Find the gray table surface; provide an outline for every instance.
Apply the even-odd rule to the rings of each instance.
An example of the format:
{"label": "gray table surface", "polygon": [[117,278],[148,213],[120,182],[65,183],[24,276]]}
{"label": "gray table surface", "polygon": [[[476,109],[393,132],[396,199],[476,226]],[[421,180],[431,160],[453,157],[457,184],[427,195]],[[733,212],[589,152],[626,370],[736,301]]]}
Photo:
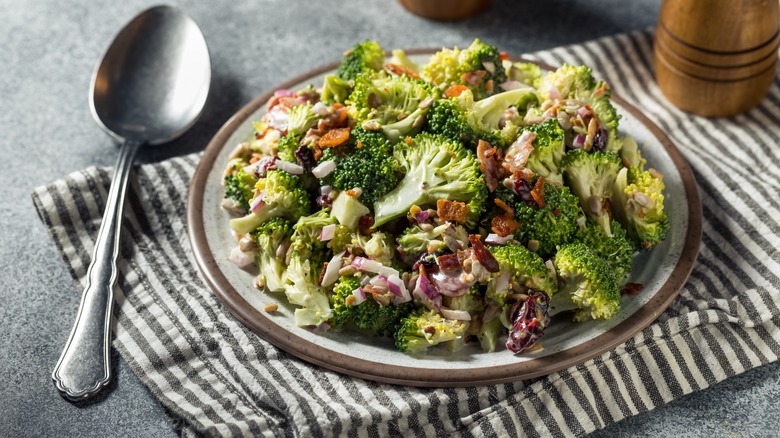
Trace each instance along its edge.
{"label": "gray table surface", "polygon": [[[117,150],[90,117],[87,94],[91,72],[110,40],[126,21],[155,2],[144,0],[109,1],[105,0],[0,0],[3,22],[0,28],[0,146],[3,169],[0,173],[0,343],[0,436],[172,436],[177,433],[161,406],[118,356],[113,357],[118,377],[107,394],[86,405],[74,405],[61,399],[50,380],[51,370],[68,335],[79,302],[78,290],[37,218],[29,194],[34,187],[90,165],[113,166]],[[477,36],[511,53],[529,52],[621,32],[652,27],[656,21],[661,0],[565,0],[498,2],[486,13],[458,23],[431,22],[409,14],[392,0],[299,1],[235,1],[226,2],[178,2],[200,25],[210,47],[213,65],[212,90],[204,116],[188,134],[166,147],[144,150],[139,160],[152,161],[203,149],[211,136],[237,110],[255,96],[287,78],[336,59],[357,40],[378,39],[386,48],[467,45]],[[775,363],[749,372],[655,410],[612,425],[593,436],[770,436],[780,429],[780,408],[775,402],[780,384],[780,365]]]}

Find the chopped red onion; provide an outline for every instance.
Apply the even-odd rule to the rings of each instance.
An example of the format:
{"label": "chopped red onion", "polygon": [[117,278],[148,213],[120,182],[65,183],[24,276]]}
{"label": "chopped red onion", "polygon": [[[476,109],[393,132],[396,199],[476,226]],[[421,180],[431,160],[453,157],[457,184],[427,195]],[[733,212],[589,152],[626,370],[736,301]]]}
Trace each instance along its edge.
{"label": "chopped red onion", "polygon": [[429,308],[433,307],[433,310],[438,310],[441,306],[442,298],[428,278],[426,274],[422,271],[421,271],[415,288],[413,292],[414,295],[420,297],[426,304],[430,304]]}
{"label": "chopped red onion", "polygon": [[502,237],[494,233],[489,233],[485,240],[485,244],[498,245],[504,245],[510,241],[514,238],[513,234],[510,234],[504,237]]}
{"label": "chopped red onion", "polygon": [[551,101],[552,100],[560,100],[562,96],[560,92],[557,87],[553,86],[552,86],[549,91]]}
{"label": "chopped red onion", "polygon": [[363,286],[370,283],[371,277],[368,277],[370,276],[364,274],[361,279],[360,282],[361,286]]}
{"label": "chopped red onion", "polygon": [[485,69],[486,70],[490,73],[493,74],[495,71],[496,67],[494,63],[490,61],[486,61],[482,63],[482,64]]}
{"label": "chopped red onion", "polygon": [[378,275],[373,277],[372,277],[369,282],[371,284],[375,286],[379,286],[386,287],[388,286],[387,277],[386,277],[382,275]]}
{"label": "chopped red onion", "polygon": [[441,308],[441,314],[447,319],[453,320],[468,321],[472,320],[470,314],[466,311],[449,309],[445,308]]}
{"label": "chopped red onion", "polygon": [[250,204],[250,208],[252,212],[256,212],[263,204],[264,206],[265,191],[261,191],[251,202]]}
{"label": "chopped red onion", "polygon": [[392,301],[396,304],[400,304],[406,302],[411,301],[411,296],[406,286],[401,278],[397,275],[393,275],[388,278],[388,286],[391,291],[398,296]]}
{"label": "chopped red onion", "polygon": [[500,292],[504,291],[509,290],[510,282],[510,273],[505,271],[501,275],[496,278],[494,285],[496,292]]}
{"label": "chopped red onion", "polygon": [[285,89],[279,89],[275,91],[274,92],[274,96],[279,97],[291,97],[295,95],[293,91]]}
{"label": "chopped red onion", "polygon": [[244,252],[238,247],[234,247],[231,251],[229,257],[229,261],[238,267],[241,268],[247,267],[253,263],[255,259],[255,252]]}
{"label": "chopped red onion", "polygon": [[365,301],[366,300],[366,296],[362,288],[358,288],[354,290],[353,289],[352,294],[355,298],[355,305],[357,305]]}
{"label": "chopped red onion", "polygon": [[331,113],[331,109],[327,107],[324,103],[320,102],[316,102],[312,107],[312,112],[313,112],[318,115],[323,116],[329,115]]}
{"label": "chopped red onion", "polygon": [[333,160],[327,160],[320,163],[315,167],[311,171],[312,175],[318,178],[323,178],[325,177],[335,170],[336,166],[336,162]]}
{"label": "chopped red onion", "polygon": [[581,148],[584,146],[585,142],[585,136],[581,134],[578,134],[574,141],[572,146],[576,149]]}
{"label": "chopped red onion", "polygon": [[339,278],[339,271],[343,265],[343,261],[341,255],[336,255],[329,261],[322,279],[321,286],[327,287],[335,283]]}
{"label": "chopped red onion", "polygon": [[470,289],[471,285],[461,280],[461,275],[462,271],[458,271],[453,273],[447,273],[440,271],[431,275],[431,280],[436,286],[438,292],[442,295],[453,297],[461,296],[467,293]]}
{"label": "chopped red onion", "polygon": [[586,109],[584,106],[577,109],[577,113],[580,117],[584,118],[588,116],[590,112],[587,107]]}
{"label": "chopped red onion", "polygon": [[351,264],[359,270],[363,272],[380,273],[384,266],[380,263],[374,260],[367,259],[363,257],[354,257],[354,258]]}
{"label": "chopped red onion", "polygon": [[280,105],[276,105],[265,115],[264,119],[267,125],[272,128],[277,130],[283,132],[287,130],[287,125],[289,118],[288,112]]}
{"label": "chopped red onion", "polygon": [[420,224],[424,223],[429,217],[430,215],[428,211],[426,210],[422,210],[414,214],[414,216],[416,221]]}
{"label": "chopped red onion", "polygon": [[378,271],[378,275],[379,274],[387,278],[388,278],[393,275],[398,276],[400,275],[399,271],[391,267],[381,265]]}
{"label": "chopped red onion", "polygon": [[319,238],[321,242],[332,240],[335,236],[336,224],[331,224],[324,226],[321,231]]}
{"label": "chopped red onion", "polygon": [[321,195],[325,195],[326,196],[330,194],[333,190],[332,186],[328,185],[327,185],[320,187],[320,191]]}
{"label": "chopped red onion", "polygon": [[297,164],[280,160],[275,163],[277,169],[282,170],[294,175],[300,175],[304,173],[304,168]]}

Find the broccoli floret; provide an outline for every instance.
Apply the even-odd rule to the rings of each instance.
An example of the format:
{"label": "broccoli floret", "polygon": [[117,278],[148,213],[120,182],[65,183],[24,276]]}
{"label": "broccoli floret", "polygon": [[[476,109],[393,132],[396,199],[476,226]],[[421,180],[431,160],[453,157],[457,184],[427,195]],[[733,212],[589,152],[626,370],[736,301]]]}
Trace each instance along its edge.
{"label": "broccoli floret", "polygon": [[287,134],[287,135],[280,137],[277,143],[277,155],[280,160],[291,162],[298,162],[295,153],[299,146],[302,136],[291,134]]}
{"label": "broccoli floret", "polygon": [[341,276],[339,280],[334,287],[332,296],[333,302],[333,320],[334,326],[339,327],[351,323],[359,329],[368,331],[377,336],[392,336],[398,328],[400,320],[411,312],[413,304],[409,302],[398,305],[392,303],[388,304],[381,304],[374,300],[370,294],[366,294],[367,298],[359,304],[350,303],[353,291],[361,286],[358,278],[354,276]]}
{"label": "broccoli floret", "polygon": [[565,154],[564,133],[558,123],[557,119],[550,118],[539,124],[526,126],[523,130],[533,132],[536,136],[532,143],[534,149],[531,153],[526,164],[527,168],[544,177],[547,182],[562,185],[562,179],[559,168],[561,160]]}
{"label": "broccoli floret", "polygon": [[457,47],[451,49],[445,48],[431,56],[428,64],[423,67],[422,77],[443,89],[453,85],[465,85],[473,92],[476,99],[483,99],[495,93],[499,85],[507,80],[506,73],[497,48],[486,44],[477,39],[467,48],[462,50]]}
{"label": "broccoli floret", "polygon": [[507,76],[508,80],[520,82],[530,86],[535,86],[541,77],[542,75],[542,70],[536,63],[514,62],[507,71]]}
{"label": "broccoli floret", "polygon": [[582,209],[589,218],[601,226],[607,236],[611,236],[609,208],[608,204],[617,175],[622,165],[618,155],[611,152],[595,152],[589,153],[581,149],[568,152],[564,157],[561,163],[566,185],[570,187],[572,192],[579,198]]}
{"label": "broccoli floret", "polygon": [[278,255],[278,251],[292,235],[293,230],[290,221],[282,218],[274,218],[264,223],[253,235],[258,247],[256,262],[260,272],[263,276],[266,289],[271,292],[280,292],[284,290],[284,284],[282,278],[286,266],[285,261],[285,254]]}
{"label": "broccoli floret", "polygon": [[234,166],[238,169],[224,177],[224,198],[231,201],[244,212],[249,211],[249,205],[254,196],[255,188],[258,178],[253,174],[248,173],[241,166]]}
{"label": "broccoli floret", "polygon": [[320,98],[321,101],[326,104],[340,103],[344,103],[350,93],[351,89],[348,83],[343,80],[338,76],[334,74],[329,74],[324,77],[323,87]]}
{"label": "broccoli floret", "polygon": [[289,109],[288,114],[287,129],[288,135],[300,136],[306,133],[311,127],[315,126],[320,118],[318,114],[313,111],[311,103],[304,103],[306,104],[297,105]]}
{"label": "broccoli floret", "polygon": [[667,213],[664,209],[664,198],[663,191],[665,186],[661,177],[656,173],[649,170],[641,171],[639,167],[622,168],[616,177],[612,201],[613,211],[616,217],[625,227],[629,235],[640,248],[647,249],[653,247],[665,238],[670,226]]}
{"label": "broccoli floret", "polygon": [[348,297],[353,296],[352,292],[361,287],[359,278],[353,275],[347,276],[342,275],[333,287],[332,296],[333,303],[332,308],[333,314],[333,318],[332,322],[335,327],[340,327],[352,320],[355,310],[355,306],[348,304]]}
{"label": "broccoli floret", "polygon": [[446,223],[426,231],[418,224],[414,224],[406,229],[398,236],[397,240],[400,248],[408,255],[416,257],[425,253],[438,253],[443,251],[447,247],[442,238],[442,234],[448,229],[450,225]]}
{"label": "broccoli floret", "polygon": [[[532,290],[543,291],[552,296],[557,292],[557,285],[543,259],[537,254],[528,250],[525,246],[510,242],[505,245],[487,247],[499,263],[500,273],[509,272],[513,281]],[[493,277],[488,285],[487,294],[491,295],[491,290],[497,294],[504,292],[496,289],[495,280],[501,275]]]}
{"label": "broccoli floret", "polygon": [[364,235],[359,232],[353,233],[353,243],[362,249],[366,256],[386,265],[390,265],[395,254],[395,245],[391,235],[379,230],[375,230],[368,236]]}
{"label": "broccoli floret", "polygon": [[366,124],[373,123],[377,124],[384,134],[392,143],[408,135],[414,135],[422,128],[429,106],[420,107],[420,104],[428,99],[435,99],[439,97],[439,91],[434,85],[419,79],[410,78],[406,76],[372,75],[359,75],[355,80],[354,90],[349,97],[348,113],[351,121],[360,124]]}
{"label": "broccoli floret", "polygon": [[336,218],[332,217],[327,210],[321,210],[308,216],[301,216],[293,226],[294,231],[291,237],[291,247],[294,254],[297,253],[304,259],[312,261],[312,265],[315,269],[320,267],[326,260],[330,258],[331,254],[327,249],[327,242],[320,241],[320,237],[323,227],[336,223]]}
{"label": "broccoli floret", "polygon": [[342,80],[347,81],[356,79],[359,74],[379,71],[382,69],[385,59],[385,53],[383,48],[375,41],[365,41],[355,45],[350,51],[345,54],[343,59],[338,68],[337,74]]}
{"label": "broccoli floret", "polygon": [[269,170],[264,178],[260,178],[255,186],[259,196],[263,196],[263,202],[250,213],[244,217],[232,219],[230,223],[231,228],[238,233],[246,234],[252,232],[269,219],[276,217],[283,217],[289,219],[293,219],[309,214],[310,202],[308,195],[302,184],[301,180],[295,176],[281,170]]}
{"label": "broccoli floret", "polygon": [[564,65],[558,69],[544,76],[538,81],[537,88],[542,101],[549,100],[551,88],[555,87],[563,100],[570,99],[580,101],[590,106],[598,118],[602,127],[607,129],[608,133],[606,149],[610,151],[617,152],[620,148],[621,143],[617,136],[617,132],[619,116],[615,108],[610,102],[611,90],[607,83],[603,81],[596,81],[590,68],[585,66],[576,66]]}
{"label": "broccoli floret", "polygon": [[531,88],[522,88],[503,92],[479,101],[475,101],[472,93],[468,90],[463,91],[459,96],[447,99],[440,99],[434,102],[427,116],[427,130],[432,132],[463,143],[472,149],[476,147],[481,139],[495,146],[506,146],[509,139],[513,140],[512,135],[502,134],[499,123],[506,109],[512,106],[519,105],[531,98],[535,98],[535,91]]}
{"label": "broccoli floret", "polygon": [[638,146],[635,140],[630,136],[626,136],[622,138],[623,145],[619,152],[622,162],[625,167],[635,167],[642,171],[644,171],[646,160],[642,157]]}
{"label": "broccoli floret", "polygon": [[418,309],[402,319],[399,327],[394,334],[395,345],[398,350],[409,353],[421,352],[436,344],[461,338],[464,334],[468,324],[467,322],[446,319],[439,314],[432,310],[428,311]]}
{"label": "broccoli floret", "polygon": [[443,137],[426,133],[422,133],[413,138],[410,143],[402,142],[395,146],[393,155],[399,167],[405,175],[397,187],[374,203],[375,226],[379,226],[407,214],[413,205],[424,207],[432,205],[440,198],[468,203],[469,211],[466,227],[474,227],[483,209],[487,196],[487,188],[482,174],[479,169],[480,165],[474,153],[467,149],[461,144]]}
{"label": "broccoli floret", "polygon": [[520,241],[528,243],[535,241],[534,246],[538,245],[536,252],[546,257],[555,253],[557,246],[571,241],[577,228],[577,220],[581,213],[579,199],[571,193],[568,187],[548,183],[545,178],[543,185],[543,203],[541,207],[535,201],[528,203],[503,186],[499,186],[494,193],[496,197],[500,199],[513,208],[515,215],[515,219],[522,225],[515,233],[515,238]]}
{"label": "broccoli floret", "polygon": [[283,279],[285,286],[285,295],[290,303],[302,307],[295,310],[295,317],[296,325],[303,327],[316,326],[332,318],[332,313],[329,300],[324,290],[318,283],[319,271],[312,265],[312,261],[303,257],[299,252],[293,252],[290,262],[283,275]]}
{"label": "broccoli floret", "polygon": [[612,233],[611,237],[606,235],[601,227],[596,225],[592,221],[587,221],[577,230],[575,240],[585,244],[595,251],[594,252],[608,263],[613,270],[618,281],[622,283],[631,270],[634,251],[634,243],[628,237],[625,230],[617,221],[613,220],[610,227]]}
{"label": "broccoli floret", "polygon": [[392,158],[393,147],[379,132],[371,132],[357,127],[350,132],[349,146],[325,149],[320,162],[328,160],[336,160],[336,169],[320,181],[322,185],[329,185],[338,190],[347,190],[358,188],[362,190],[360,201],[369,206],[377,200],[395,188],[398,182]]}
{"label": "broccoli floret", "polygon": [[619,309],[621,298],[618,280],[609,264],[601,258],[589,247],[583,243],[575,242],[560,247],[554,260],[560,287],[559,293],[552,298],[550,306],[558,311],[575,308],[574,321],[583,321],[590,318],[597,319],[608,319],[615,315]]}
{"label": "broccoli floret", "polygon": [[504,328],[499,317],[497,316],[486,322],[483,321],[480,327],[480,329],[477,335],[481,346],[484,352],[494,352],[498,343],[498,339],[504,331]]}

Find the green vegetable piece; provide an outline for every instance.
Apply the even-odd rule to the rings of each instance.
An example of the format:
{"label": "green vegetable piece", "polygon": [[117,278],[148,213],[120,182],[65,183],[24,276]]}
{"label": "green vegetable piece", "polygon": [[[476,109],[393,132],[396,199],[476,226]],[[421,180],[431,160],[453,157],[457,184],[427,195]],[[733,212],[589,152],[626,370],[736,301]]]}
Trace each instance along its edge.
{"label": "green vegetable piece", "polygon": [[591,318],[596,319],[609,319],[618,312],[621,300],[620,290],[618,280],[609,264],[601,258],[589,247],[582,243],[576,242],[561,246],[556,254],[554,262],[561,287],[558,294],[552,297],[550,307],[559,311],[566,309],[576,309],[574,316],[574,321],[583,321]]}

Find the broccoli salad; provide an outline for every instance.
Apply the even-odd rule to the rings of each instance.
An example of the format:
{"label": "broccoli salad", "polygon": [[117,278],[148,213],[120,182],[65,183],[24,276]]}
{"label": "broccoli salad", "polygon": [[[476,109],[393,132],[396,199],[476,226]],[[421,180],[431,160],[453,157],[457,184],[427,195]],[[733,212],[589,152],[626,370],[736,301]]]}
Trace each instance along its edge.
{"label": "broccoli salad", "polygon": [[225,174],[223,208],[235,216],[229,222],[238,242],[229,259],[240,268],[259,267],[255,285],[266,293],[283,294],[294,307],[295,324],[315,330],[349,330],[371,336],[391,337],[399,351],[414,353],[439,345],[454,351],[472,342],[488,352],[506,348],[516,353],[536,350],[553,313],[568,312],[575,321],[612,318],[619,311],[622,294],[638,292],[642,285],[628,282],[635,253],[650,249],[664,239],[669,227],[660,172],[647,167],[634,140],[617,132],[619,116],[610,101],[610,86],[594,78],[589,67],[566,65],[547,73],[534,64],[512,61],[495,47],[477,40],[467,48],[445,48],[431,56],[427,64],[421,66],[396,49],[388,59],[377,41],[360,42],[347,52],[336,72],[300,90],[276,90],[261,120],[253,122],[254,134],[232,152]]}

